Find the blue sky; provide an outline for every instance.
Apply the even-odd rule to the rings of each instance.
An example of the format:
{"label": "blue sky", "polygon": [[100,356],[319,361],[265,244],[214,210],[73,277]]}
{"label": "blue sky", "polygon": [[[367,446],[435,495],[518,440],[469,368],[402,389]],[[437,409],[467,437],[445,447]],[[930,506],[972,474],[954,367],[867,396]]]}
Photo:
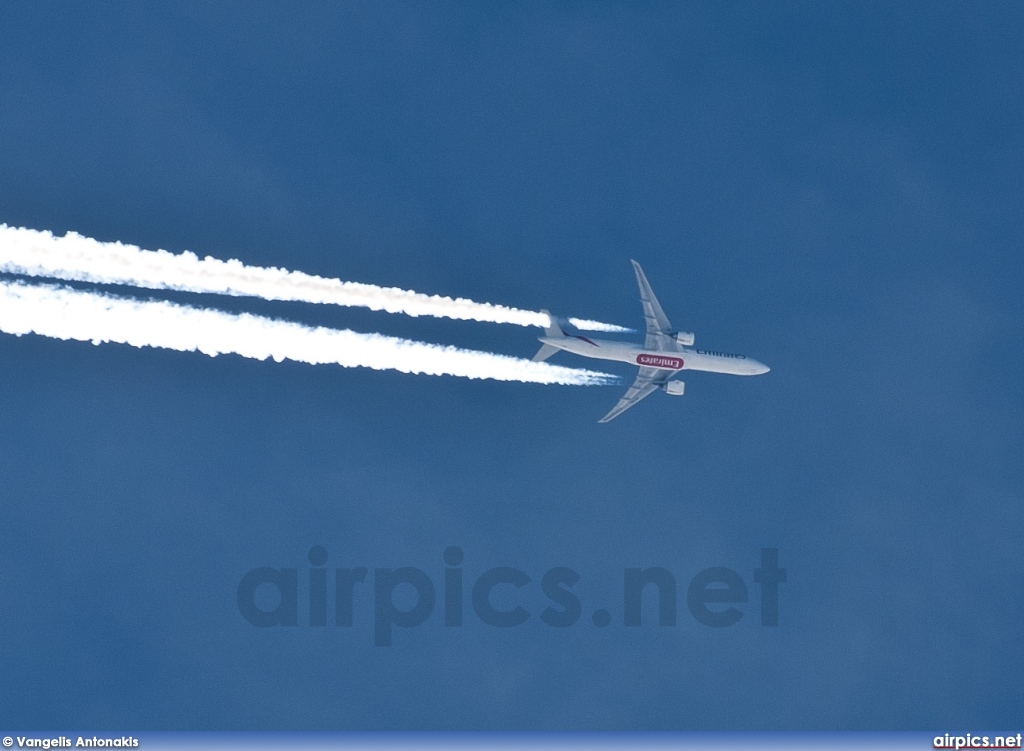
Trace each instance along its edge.
{"label": "blue sky", "polygon": [[[1021,604],[1024,593],[1021,202],[1020,5],[848,4],[333,4],[172,3],[81,5],[33,2],[0,10],[0,221],[424,291],[636,325],[643,321],[628,258],[641,261],[670,318],[705,346],[752,355],[773,368],[756,380],[693,373],[682,400],[657,394],[609,425],[596,425],[621,390],[481,382],[0,336],[0,594],[0,723],[7,726],[166,729],[677,729],[1016,728],[1022,716]],[[331,567],[421,567],[440,587],[445,547],[463,547],[467,582],[494,566],[517,566],[535,579],[519,598],[535,616],[518,629],[489,628],[468,611],[464,627],[444,629],[440,609],[421,627],[397,631],[392,648],[373,647],[372,585],[358,593],[353,628],[256,628],[241,618],[234,599],[241,576],[256,566],[307,568],[311,546],[326,547]],[[203,304],[526,356],[537,348],[532,329],[216,298]],[[622,625],[622,569],[651,566],[672,570],[681,590],[676,627]],[[739,624],[718,630],[699,625],[685,609],[687,581],[710,566],[734,568],[752,590]],[[584,617],[567,630],[543,625],[539,577],[555,565],[577,570]],[[777,628],[759,626],[753,575],[762,547],[775,547],[786,570]],[[589,621],[598,605],[613,613],[604,630]]]}

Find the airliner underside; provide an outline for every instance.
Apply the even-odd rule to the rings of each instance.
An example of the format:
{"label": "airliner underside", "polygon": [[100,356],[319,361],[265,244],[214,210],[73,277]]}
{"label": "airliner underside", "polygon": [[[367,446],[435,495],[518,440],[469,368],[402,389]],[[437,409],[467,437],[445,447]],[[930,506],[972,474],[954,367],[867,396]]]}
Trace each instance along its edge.
{"label": "airliner underside", "polygon": [[562,350],[590,358],[630,363],[640,368],[636,379],[619,402],[599,422],[608,422],[652,393],[660,389],[671,395],[683,395],[684,383],[672,377],[684,370],[692,370],[735,375],[759,375],[770,371],[767,366],[746,356],[694,348],[694,334],[673,329],[656,298],[640,265],[632,260],[640,291],[646,326],[646,335],[643,347],[626,342],[594,339],[582,336],[566,334],[553,315],[544,337],[538,338],[543,344],[533,359],[539,362]]}

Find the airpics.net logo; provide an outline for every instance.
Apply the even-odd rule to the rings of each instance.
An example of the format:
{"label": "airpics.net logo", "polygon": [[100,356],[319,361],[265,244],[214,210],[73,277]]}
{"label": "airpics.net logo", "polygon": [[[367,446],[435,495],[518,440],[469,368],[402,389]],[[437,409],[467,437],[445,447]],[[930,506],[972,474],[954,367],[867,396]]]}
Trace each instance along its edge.
{"label": "airpics.net logo", "polygon": [[[582,578],[575,570],[562,566],[550,568],[537,580],[521,569],[507,566],[492,568],[470,578],[463,569],[464,551],[455,545],[445,549],[442,558],[440,591],[426,570],[409,566],[371,569],[363,566],[328,569],[328,550],[316,545],[308,551],[309,571],[292,568],[256,567],[245,573],[237,586],[237,606],[244,620],[256,627],[295,627],[300,624],[299,591],[308,602],[308,618],[303,614],[303,626],[352,628],[357,622],[372,623],[375,646],[391,646],[397,629],[409,629],[427,624],[436,609],[441,611],[439,619],[445,628],[464,627],[469,611],[484,625],[496,628],[516,628],[536,617],[550,628],[568,628],[576,625],[584,614],[584,605],[574,588]],[[621,581],[621,614],[617,619],[609,609],[599,608],[590,611],[590,620],[598,629],[610,626],[614,620],[626,627],[642,627],[645,602],[656,603],[658,626],[669,627],[677,625],[677,601],[684,591],[686,607],[696,624],[717,628],[731,627],[744,618],[751,597],[747,579],[735,570],[721,566],[705,568],[678,585],[674,574],[664,567],[624,568]],[[778,626],[780,585],[788,580],[786,570],[779,567],[778,548],[761,548],[759,566],[754,567],[750,580],[756,589],[761,627]],[[548,602],[539,612],[532,612],[514,597],[537,585]],[[355,603],[358,587],[372,588],[372,619],[357,618]]]}

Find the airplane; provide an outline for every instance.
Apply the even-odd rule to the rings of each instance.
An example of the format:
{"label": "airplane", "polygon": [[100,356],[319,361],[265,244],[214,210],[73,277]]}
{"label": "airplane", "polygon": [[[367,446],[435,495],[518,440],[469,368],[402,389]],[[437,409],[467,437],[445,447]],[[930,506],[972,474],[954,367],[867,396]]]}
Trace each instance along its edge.
{"label": "airplane", "polygon": [[639,366],[639,374],[622,399],[598,423],[608,422],[659,389],[670,395],[677,396],[684,394],[684,382],[672,378],[683,370],[692,370],[726,374],[750,376],[769,372],[769,367],[747,356],[694,348],[695,334],[674,329],[665,315],[639,263],[631,260],[639,287],[646,325],[646,337],[643,346],[625,342],[592,339],[583,336],[566,334],[556,318],[546,311],[551,321],[543,337],[538,337],[542,345],[533,360],[540,363],[562,350],[591,358],[625,362]]}

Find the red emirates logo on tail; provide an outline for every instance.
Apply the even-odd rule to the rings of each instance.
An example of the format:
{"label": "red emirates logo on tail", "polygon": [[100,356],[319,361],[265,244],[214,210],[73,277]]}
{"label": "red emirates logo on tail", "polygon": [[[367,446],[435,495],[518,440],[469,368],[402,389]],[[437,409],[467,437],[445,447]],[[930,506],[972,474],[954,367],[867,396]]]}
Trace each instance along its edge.
{"label": "red emirates logo on tail", "polygon": [[636,363],[643,366],[667,369],[680,370],[684,368],[684,361],[680,358],[660,355],[648,354],[641,354],[636,357]]}

